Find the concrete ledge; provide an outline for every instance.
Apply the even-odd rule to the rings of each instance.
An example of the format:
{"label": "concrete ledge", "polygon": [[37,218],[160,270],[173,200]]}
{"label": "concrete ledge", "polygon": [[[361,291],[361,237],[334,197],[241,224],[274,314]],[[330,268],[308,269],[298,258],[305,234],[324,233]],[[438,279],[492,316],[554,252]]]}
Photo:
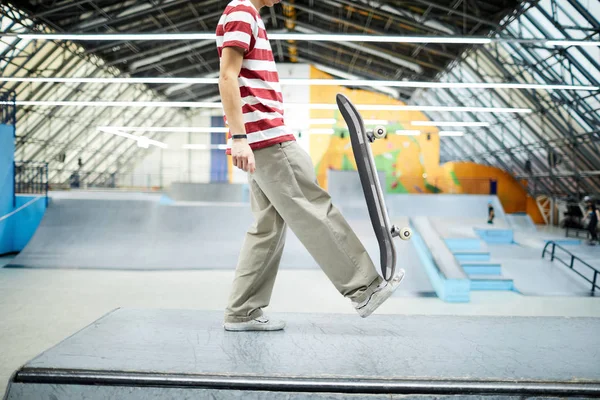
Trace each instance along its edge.
{"label": "concrete ledge", "polygon": [[471,275],[501,275],[501,264],[496,263],[474,262],[469,263],[461,263],[461,265],[466,274]]}
{"label": "concrete ledge", "polygon": [[480,239],[472,238],[446,238],[444,240],[447,246],[451,251],[472,250],[482,250],[482,244]]}
{"label": "concrete ledge", "polygon": [[457,261],[461,262],[478,261],[490,261],[490,253],[485,251],[459,251],[455,252],[452,252]]}
{"label": "concrete ledge", "polygon": [[514,233],[512,229],[475,229],[475,232],[487,243],[506,244],[510,244],[514,242]]}
{"label": "concrete ledge", "polygon": [[466,302],[470,301],[470,283],[467,276],[439,235],[432,226],[428,218],[424,217],[411,218],[411,226],[413,227],[414,233],[412,240],[438,297],[447,302]]}
{"label": "concrete ledge", "polygon": [[477,276],[471,278],[471,290],[483,290],[487,291],[496,290],[505,290],[510,291],[514,290],[514,283],[512,279],[510,279],[499,277],[481,277]]}
{"label": "concrete ledge", "polygon": [[[353,314],[279,314],[273,318],[284,318],[288,324],[284,331],[235,333],[223,331],[221,311],[120,309],[112,312],[42,353],[17,370],[9,381],[7,399],[97,399],[120,398],[138,400],[205,398],[265,399],[288,398],[296,400],[308,398],[338,399],[323,394],[345,394],[347,398],[371,399],[370,394],[383,394],[385,398],[404,399],[416,395],[475,395],[496,400],[507,395],[533,396],[592,397],[600,396],[600,371],[597,359],[589,355],[596,344],[600,321],[596,318],[572,318],[373,315],[366,321]],[[247,396],[246,390],[280,394],[272,397]],[[230,392],[207,393],[196,390],[217,390]],[[389,344],[385,351],[381,351],[381,343]],[[294,397],[285,396],[285,392],[298,394]]]}

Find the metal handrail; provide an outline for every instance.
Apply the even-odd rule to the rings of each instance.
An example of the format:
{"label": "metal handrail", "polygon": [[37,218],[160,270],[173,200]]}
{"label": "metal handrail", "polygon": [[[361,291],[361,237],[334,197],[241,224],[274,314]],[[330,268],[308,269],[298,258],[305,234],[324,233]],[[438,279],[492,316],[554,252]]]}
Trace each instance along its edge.
{"label": "metal handrail", "polygon": [[[600,274],[598,270],[580,258],[564,248],[553,241],[548,241],[544,247],[542,254],[542,259],[545,256],[548,246],[552,245],[550,262],[556,259],[569,268],[588,282],[592,284],[591,295],[594,295],[596,288],[600,289],[600,286],[597,285],[597,279]],[[578,271],[574,269],[574,264],[575,260],[579,261],[579,262],[593,271],[594,271],[593,280],[589,279]],[[567,263],[560,258],[556,256],[555,251],[556,247],[562,250],[566,253],[570,255],[570,263]]]}

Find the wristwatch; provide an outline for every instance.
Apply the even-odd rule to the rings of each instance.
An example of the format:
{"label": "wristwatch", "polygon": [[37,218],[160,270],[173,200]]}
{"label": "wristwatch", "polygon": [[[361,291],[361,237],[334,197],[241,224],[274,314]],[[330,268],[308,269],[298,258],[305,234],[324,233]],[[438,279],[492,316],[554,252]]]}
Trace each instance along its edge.
{"label": "wristwatch", "polygon": [[234,134],[233,136],[232,134],[232,139],[247,139],[247,135],[245,134]]}

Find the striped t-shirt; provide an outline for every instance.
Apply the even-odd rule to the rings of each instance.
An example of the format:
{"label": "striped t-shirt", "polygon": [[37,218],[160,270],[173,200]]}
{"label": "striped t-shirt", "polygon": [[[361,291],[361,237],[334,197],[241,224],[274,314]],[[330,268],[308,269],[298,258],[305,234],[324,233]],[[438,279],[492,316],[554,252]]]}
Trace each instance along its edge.
{"label": "striped t-shirt", "polygon": [[[259,13],[249,0],[233,0],[228,4],[219,21],[216,31],[216,37],[218,52],[221,58],[223,47],[238,47],[244,49],[244,57],[238,81],[241,95],[243,117],[250,147],[254,150],[295,139],[290,129],[285,126],[284,121],[283,99],[273,54],[264,24]],[[227,154],[231,154],[231,139],[228,139]]]}

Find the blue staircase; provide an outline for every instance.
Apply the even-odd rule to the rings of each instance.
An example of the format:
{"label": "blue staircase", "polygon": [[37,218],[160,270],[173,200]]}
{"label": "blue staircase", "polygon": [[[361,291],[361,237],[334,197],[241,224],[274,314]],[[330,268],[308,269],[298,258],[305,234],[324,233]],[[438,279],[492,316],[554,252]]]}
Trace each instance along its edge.
{"label": "blue staircase", "polygon": [[445,243],[458,261],[470,280],[470,290],[479,291],[514,290],[513,280],[502,276],[502,268],[501,264],[490,261],[490,254],[485,248],[485,242],[498,243],[512,243],[512,231],[496,230],[491,231],[475,230],[482,239],[472,238],[449,238],[445,239]]}

